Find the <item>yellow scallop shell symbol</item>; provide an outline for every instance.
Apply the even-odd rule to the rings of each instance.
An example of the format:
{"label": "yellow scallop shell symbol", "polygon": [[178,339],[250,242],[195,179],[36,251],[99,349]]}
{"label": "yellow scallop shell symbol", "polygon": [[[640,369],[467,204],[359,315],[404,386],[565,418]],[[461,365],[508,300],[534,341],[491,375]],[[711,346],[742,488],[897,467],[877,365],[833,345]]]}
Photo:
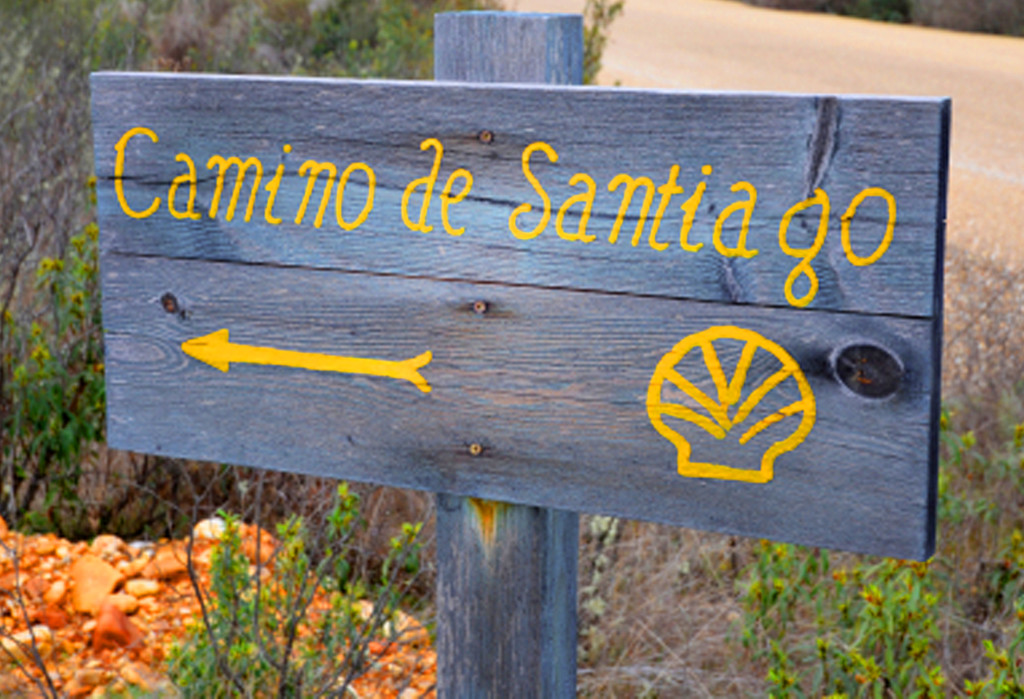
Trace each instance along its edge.
{"label": "yellow scallop shell symbol", "polygon": [[[815,423],[816,407],[814,396],[800,366],[785,349],[752,330],[731,326],[715,326],[685,338],[660,360],[648,387],[647,402],[648,415],[655,429],[678,449],[678,474],[685,476],[763,483],[772,480],[775,458],[794,449],[805,440]],[[684,437],[680,430],[693,433],[695,428],[717,440],[735,439],[736,451],[749,443],[765,448],[757,468],[746,468],[691,460],[692,444],[700,434]],[[723,358],[732,369],[731,380],[723,368]]]}

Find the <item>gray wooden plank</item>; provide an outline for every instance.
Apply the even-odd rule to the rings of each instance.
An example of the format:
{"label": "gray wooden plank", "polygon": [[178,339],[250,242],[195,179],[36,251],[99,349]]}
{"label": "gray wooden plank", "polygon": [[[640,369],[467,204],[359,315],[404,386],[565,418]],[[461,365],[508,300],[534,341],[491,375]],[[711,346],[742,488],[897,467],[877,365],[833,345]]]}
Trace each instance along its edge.
{"label": "gray wooden plank", "polygon": [[435,78],[442,81],[477,83],[506,83],[562,85],[581,85],[583,80],[583,23],[581,14],[544,14],[478,11],[435,14],[435,34],[434,38]]}
{"label": "gray wooden plank", "polygon": [[[810,267],[819,286],[806,307],[936,318],[936,277],[941,271],[942,204],[949,125],[949,100],[699,93],[595,88],[183,75],[98,73],[92,80],[99,210],[104,252],[305,266],[425,277],[606,291],[787,308],[810,292],[810,277],[797,273],[787,298],[787,281],[818,232],[818,207],[796,214],[785,236],[791,255],[780,245],[780,224],[789,209],[822,188],[831,202],[826,236]],[[295,222],[308,181],[298,170],[306,160],[332,162],[341,173],[353,161],[368,164],[376,175],[373,208],[358,229],[344,230],[335,222],[333,196],[319,228],[314,225],[319,187],[299,225]],[[876,263],[856,267],[844,248],[841,219],[859,193],[876,186],[892,194],[897,210],[891,245]],[[259,159],[267,184],[280,163],[285,167],[273,212],[283,223],[270,225],[264,215],[270,193],[261,185],[250,222],[242,220],[249,185],[245,184],[234,220],[226,221],[226,204],[209,217],[217,179],[206,164],[213,155]],[[626,210],[617,242],[609,243],[625,188],[608,189],[617,176],[648,177],[654,187],[666,187],[675,166],[680,193],[668,198],[662,224],[652,246],[649,235],[663,195],[656,193],[636,247],[630,243],[642,212],[643,186]],[[748,200],[748,192],[731,188],[745,181],[758,192],[746,239],[754,257],[724,256],[714,246],[716,222],[732,204]],[[429,173],[435,151],[419,147],[431,137],[443,144],[444,155],[426,220],[431,232],[410,231],[399,214],[406,185]],[[591,175],[597,191],[587,230],[595,239],[589,243],[563,239],[555,231],[559,208],[586,186],[568,183],[577,172]],[[850,251],[867,258],[883,239],[889,212],[883,198],[869,197],[857,209],[850,228]],[[545,141],[560,155],[557,164],[537,150],[529,166],[552,203],[548,224],[532,239],[518,239],[509,229],[510,214],[524,203],[534,207],[515,220],[524,233],[540,225],[541,199],[523,172],[522,155],[530,143]],[[186,152],[197,166],[196,220],[173,218],[167,207],[169,184],[187,170],[175,157]],[[159,142],[138,134],[125,145],[124,198],[131,209],[141,212],[159,197],[157,212],[140,220],[124,214],[113,187],[118,142],[131,127],[151,128]],[[441,218],[440,189],[459,167],[474,174],[468,197],[450,207],[451,226],[466,229],[460,237],[447,234]],[[342,217],[354,223],[367,197],[366,175],[356,171],[346,187]],[[694,252],[681,247],[682,204],[706,184],[686,244],[702,247]],[[721,226],[721,245],[737,246],[742,211],[734,211]],[[562,222],[567,236],[578,228],[581,204],[575,204]],[[175,206],[184,210],[188,186],[178,189]],[[419,214],[418,195],[410,198],[413,223]],[[463,180],[455,177],[451,193],[461,192]],[[221,198],[230,198],[230,175]]]}
{"label": "gray wooden plank", "polygon": [[[600,513],[903,557],[928,556],[934,519],[933,456],[927,446],[935,441],[934,324],[931,320],[790,309],[769,309],[617,294],[479,284],[280,267],[138,257],[108,252],[103,260],[110,442],[115,448],[299,471],[541,506]],[[654,429],[646,408],[648,387],[658,362],[684,338],[722,324],[760,333],[786,350],[800,366],[816,402],[816,422],[802,445],[778,457],[771,482],[751,483],[679,476],[676,447]],[[184,355],[182,342],[225,328],[234,342],[318,353],[400,360],[431,350],[434,359],[421,372],[433,389],[428,395],[406,380],[238,364],[225,373]],[[842,349],[861,343],[888,349],[904,367],[894,394],[878,400],[857,394],[838,378],[835,358]],[[690,430],[694,452],[740,467],[756,467],[765,443],[752,439],[748,447]],[[726,342],[721,355],[725,373],[739,361],[740,344]],[[749,387],[775,370],[770,361],[751,362]],[[715,389],[698,364],[683,371],[712,396]],[[790,430],[794,416],[779,424]]]}
{"label": "gray wooden plank", "polygon": [[[576,692],[578,516],[575,512],[440,494],[437,500],[437,569],[438,695],[444,697],[574,697]],[[583,64],[583,19],[577,15],[530,15],[499,12],[445,13],[435,16],[435,77],[446,81],[581,84]],[[488,311],[476,302],[475,313]]]}

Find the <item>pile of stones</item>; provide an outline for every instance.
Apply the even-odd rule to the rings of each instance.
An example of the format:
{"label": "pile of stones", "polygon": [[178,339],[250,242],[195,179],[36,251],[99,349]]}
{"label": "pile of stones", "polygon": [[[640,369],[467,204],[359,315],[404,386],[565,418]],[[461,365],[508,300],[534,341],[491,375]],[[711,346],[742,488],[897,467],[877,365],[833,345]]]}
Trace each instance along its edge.
{"label": "pile of stones", "polygon": [[[91,542],[70,542],[51,534],[28,536],[11,531],[0,518],[0,696],[35,696],[100,697],[132,692],[155,696],[179,695],[162,670],[170,644],[184,636],[187,626],[196,622],[201,613],[193,581],[208,590],[210,559],[225,525],[220,519],[203,520],[193,530],[191,568],[185,540],[127,543],[115,536],[100,535]],[[354,682],[352,694],[363,697],[408,699],[432,695],[436,662],[427,632],[414,618],[400,613],[403,644],[370,642],[371,670]],[[277,542],[269,533],[251,525],[242,525],[243,547],[252,563],[270,566]]]}

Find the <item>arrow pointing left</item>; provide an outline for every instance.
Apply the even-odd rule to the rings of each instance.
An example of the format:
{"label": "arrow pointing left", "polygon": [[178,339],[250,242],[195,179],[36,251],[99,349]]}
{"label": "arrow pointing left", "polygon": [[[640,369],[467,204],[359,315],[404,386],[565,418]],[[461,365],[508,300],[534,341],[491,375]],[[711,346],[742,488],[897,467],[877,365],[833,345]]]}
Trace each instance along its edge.
{"label": "arrow pointing left", "polygon": [[432,352],[428,351],[407,360],[396,361],[322,354],[231,343],[228,329],[221,329],[210,334],[185,341],[180,347],[186,354],[224,372],[228,371],[231,363],[244,363],[302,368],[313,371],[325,371],[376,376],[405,380],[412,383],[424,393],[431,392],[431,386],[418,371],[432,360]]}

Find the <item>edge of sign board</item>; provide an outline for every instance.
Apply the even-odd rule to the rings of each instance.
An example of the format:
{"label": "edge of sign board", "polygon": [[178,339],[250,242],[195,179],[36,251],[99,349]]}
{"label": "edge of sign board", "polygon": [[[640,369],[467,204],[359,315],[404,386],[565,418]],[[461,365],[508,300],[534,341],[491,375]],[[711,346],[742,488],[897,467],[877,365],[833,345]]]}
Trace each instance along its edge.
{"label": "edge of sign board", "polygon": [[[174,443],[174,430],[185,429],[180,439],[191,444],[194,440],[205,447],[214,444],[217,435],[198,435],[209,427],[203,424],[203,419],[184,410],[187,395],[197,395],[207,408],[222,397],[241,406],[243,414],[248,409],[246,402],[256,396],[259,388],[251,383],[252,377],[264,377],[280,389],[291,390],[292,375],[278,377],[260,370],[235,372],[230,382],[220,376],[220,372],[192,361],[179,349],[193,337],[178,336],[187,328],[191,332],[200,329],[199,335],[220,331],[222,323],[234,319],[233,329],[243,335],[257,327],[269,333],[272,341],[275,329],[268,318],[260,305],[260,297],[264,293],[277,295],[265,299],[265,303],[277,304],[287,297],[286,288],[327,289],[322,294],[313,295],[343,308],[362,308],[359,304],[364,302],[349,297],[352,287],[365,288],[378,285],[381,289],[390,289],[395,298],[404,297],[403,314],[395,315],[396,325],[406,322],[404,309],[419,308],[418,295],[407,295],[406,289],[421,288],[426,295],[451,296],[456,290],[477,289],[474,292],[505,299],[502,303],[510,308],[514,295],[526,298],[547,298],[550,302],[573,302],[582,299],[579,303],[591,309],[586,317],[601,325],[610,309],[634,308],[639,303],[649,303],[674,327],[687,327],[686,332],[693,332],[690,319],[682,322],[683,317],[696,315],[710,323],[713,309],[720,309],[722,317],[730,318],[742,325],[742,313],[759,317],[776,310],[798,327],[805,328],[810,335],[821,334],[812,321],[814,317],[824,318],[825,315],[813,316],[814,313],[850,316],[845,321],[861,329],[890,324],[894,327],[907,319],[908,326],[931,328],[925,333],[922,329],[913,331],[922,345],[913,347],[915,380],[930,387],[927,399],[923,394],[918,397],[922,404],[914,413],[916,422],[911,429],[920,438],[914,473],[901,471],[900,483],[892,488],[904,487],[914,491],[905,501],[887,501],[890,507],[914,510],[912,516],[904,513],[892,516],[898,521],[914,525],[914,531],[897,534],[885,532],[873,533],[874,541],[903,542],[891,549],[889,554],[926,558],[933,550],[937,499],[938,423],[940,409],[942,330],[942,285],[946,196],[948,187],[949,149],[949,128],[951,119],[951,101],[948,98],[843,97],[841,99],[936,104],[939,117],[937,162],[930,161],[931,151],[922,147],[919,165],[939,181],[933,212],[929,206],[919,202],[920,221],[927,221],[930,229],[934,214],[934,246],[922,264],[932,264],[931,286],[919,286],[919,314],[899,314],[899,306],[877,313],[865,311],[863,308],[807,308],[797,309],[758,301],[757,303],[731,303],[724,299],[673,297],[657,293],[645,293],[634,289],[579,288],[540,283],[535,280],[547,277],[525,278],[525,282],[517,278],[484,278],[446,277],[445,275],[429,275],[427,266],[412,271],[397,265],[391,268],[374,268],[357,265],[349,269],[344,265],[326,264],[318,268],[315,254],[319,249],[311,245],[306,257],[219,259],[214,255],[200,255],[197,259],[158,251],[141,254],[129,245],[126,249],[111,248],[109,243],[101,245],[103,261],[104,307],[106,312],[109,302],[123,311],[130,308],[131,318],[147,328],[137,331],[125,325],[127,316],[109,313],[109,337],[114,351],[108,365],[116,379],[110,383],[112,398],[119,397],[118,420],[134,420],[144,414],[154,421],[125,431],[123,424],[112,424],[109,432],[115,445],[144,450],[151,453],[171,453],[166,447],[169,438]],[[344,443],[335,444],[335,452],[331,452],[337,458],[320,466],[331,470],[340,466],[340,459],[348,454],[354,459],[355,466],[347,465],[341,470],[345,472],[332,474],[357,480],[374,480],[373,467],[377,462],[367,456],[386,462],[383,467],[390,476],[384,482],[439,491],[452,492],[481,497],[500,497],[504,501],[558,507],[561,500],[545,495],[539,502],[537,498],[524,497],[510,480],[514,474],[499,471],[510,468],[507,463],[523,464],[523,468],[533,473],[546,458],[553,464],[564,464],[565,455],[558,461],[554,457],[546,456],[539,439],[525,428],[532,420],[528,410],[514,403],[526,390],[527,394],[543,395],[545,387],[535,383],[538,378],[529,373],[503,373],[501,370],[479,366],[481,359],[464,356],[460,361],[475,366],[484,376],[492,375],[504,381],[511,381],[512,387],[503,389],[507,393],[500,398],[484,395],[486,384],[479,384],[475,390],[469,383],[466,386],[451,382],[447,389],[464,394],[471,405],[475,400],[480,404],[476,408],[482,415],[500,404],[512,409],[511,415],[519,414],[511,419],[522,423],[509,434],[517,435],[517,439],[504,437],[504,446],[487,451],[486,439],[476,444],[485,456],[482,460],[459,457],[448,466],[441,465],[441,455],[452,459],[452,439],[454,432],[449,424],[446,432],[447,442],[428,446],[425,436],[421,445],[402,442],[401,453],[382,455],[378,450],[349,454],[349,447]],[[176,81],[176,80],[205,81],[219,83],[252,84],[265,83],[301,83],[307,85],[328,84],[349,84],[362,86],[421,90],[456,88],[460,91],[488,93],[498,88],[512,91],[537,92],[588,92],[588,93],[608,93],[627,98],[631,94],[707,95],[707,96],[778,96],[780,99],[800,98],[800,95],[778,95],[777,93],[725,92],[693,92],[675,90],[628,90],[623,88],[575,87],[575,86],[524,86],[519,84],[413,83],[407,81],[367,81],[367,80],[242,76],[151,74],[151,73],[93,73],[94,84],[111,84],[127,78],[129,83],[139,78]],[[238,463],[277,468],[302,455],[295,451],[293,446],[281,451],[282,445],[270,443],[265,454],[258,458],[253,455],[262,447],[254,443],[253,447],[238,450],[238,445],[225,447],[222,441],[219,448],[224,447],[226,451],[213,450],[207,454],[178,452],[178,456],[191,456],[193,458],[215,458]],[[125,222],[109,217],[116,206],[109,183],[111,153],[106,153],[103,191],[100,193],[102,239],[108,241],[112,231],[124,230],[123,235],[133,236],[141,232],[144,236],[158,233],[159,222],[140,229],[134,228],[136,223],[125,218]],[[483,348],[492,347],[496,336],[472,334],[473,331],[463,325],[468,317],[476,322],[476,315],[447,317],[445,313],[455,310],[462,315],[475,304],[471,299],[457,307],[445,306],[436,319],[420,318],[428,323],[439,323],[440,330],[468,332],[473,343],[481,343]],[[644,514],[626,500],[630,497],[644,497],[628,479],[619,480],[625,494],[615,494],[619,505],[611,504],[604,508],[605,513],[634,517]],[[731,531],[747,535],[760,536],[758,528],[749,526],[749,523],[724,527],[713,512],[705,512],[704,519],[686,519],[679,524]],[[157,432],[163,404],[153,407],[148,403],[165,398],[178,404],[177,414],[181,417],[183,425],[190,425],[193,433],[178,425],[167,428],[166,433]],[[160,308],[168,291],[173,289],[188,311],[179,320],[195,322],[195,328],[189,324],[173,327],[167,324],[179,321],[167,313],[166,305]],[[633,444],[623,453],[632,454],[633,463],[643,463],[648,445],[637,446],[634,437],[650,432],[654,434],[650,424],[645,424],[642,429],[634,424],[624,442]],[[220,291],[212,291],[206,286],[205,275],[215,273],[231,283],[238,294],[232,301],[222,297]],[[680,339],[671,333],[661,338],[666,329],[652,326],[649,318],[644,320],[647,333],[654,333],[661,337],[656,347],[663,352]],[[541,314],[548,316],[548,333],[576,325],[581,321],[573,316],[567,316],[559,323],[551,321],[551,316],[567,312],[563,308]],[[355,331],[343,331],[333,325],[337,320],[331,320],[327,325],[327,335],[335,334],[340,346],[347,345],[350,338],[361,338]],[[600,504],[594,505],[595,495],[576,496],[570,507],[601,512]],[[632,313],[622,313],[616,328],[622,332],[633,326],[642,316],[639,307]],[[620,398],[639,385],[645,386],[649,376],[642,378],[641,383],[629,383],[629,386],[615,389],[614,396],[620,396],[616,410],[627,403],[632,404],[633,398]],[[186,371],[195,383],[189,385],[167,384],[167,372]],[[389,394],[377,394],[374,386],[368,394],[366,387],[357,382],[354,394],[362,400],[369,400],[367,396],[386,395],[385,402],[390,405],[397,405]],[[558,430],[562,428],[552,422],[546,429],[555,434],[564,451],[573,452],[577,448]],[[297,393],[301,397],[303,392],[320,395],[322,388],[307,378],[300,378]],[[841,543],[832,545],[871,552],[867,547],[859,549],[855,538],[838,534],[834,540]],[[863,459],[875,456],[871,448],[863,450],[868,443],[866,434],[851,437],[851,444],[861,446]],[[418,461],[436,472],[429,479],[424,474],[406,473],[410,464]],[[255,278],[274,280],[274,283],[257,286],[255,291],[242,279],[242,269]],[[714,492],[732,492],[719,483],[685,494],[688,497],[700,497],[699,493]],[[376,337],[377,345],[370,345],[368,351],[378,352],[380,347],[397,346],[395,337]],[[289,307],[276,309],[276,317],[282,324],[297,327],[296,322],[288,316]],[[489,322],[509,322],[525,320],[525,316],[516,319],[515,315],[504,317],[500,313],[491,313]],[[307,305],[299,312],[301,319],[317,318],[322,311]],[[224,233],[231,226],[223,226],[220,221],[213,222],[211,230],[237,237],[247,231]],[[477,251],[459,252],[463,260],[487,251],[487,245],[481,245]],[[307,328],[301,329],[313,343],[327,343],[327,348],[320,351],[333,351],[333,346],[328,340],[312,339]],[[413,245],[420,245],[425,252],[427,238],[412,233],[411,240]],[[526,253],[537,255],[537,249],[520,250],[524,257],[515,259],[512,269],[526,261]],[[401,429],[409,433],[417,423],[409,416],[402,417],[398,422],[406,421],[406,426]],[[235,419],[230,410],[224,412],[224,406],[212,408],[228,421]],[[317,398],[325,401],[321,407],[328,411],[336,409],[333,398]],[[787,329],[785,334],[795,346],[806,343]],[[138,277],[131,267],[150,270],[152,278]],[[444,359],[435,353],[437,366],[451,373],[453,364],[444,369]],[[354,424],[366,421],[360,415],[345,413]],[[373,426],[367,435],[388,436],[378,433],[384,426]],[[485,485],[489,478],[501,484],[496,491]],[[583,330],[577,327],[573,341],[580,345]],[[618,367],[618,359],[602,359],[609,367]],[[574,476],[580,489],[587,485],[579,473]],[[160,356],[169,361],[167,365],[154,364],[154,357]],[[855,505],[863,509],[870,499],[867,495]],[[579,447],[579,454],[594,453],[592,447]],[[205,232],[198,229],[189,234],[197,240]],[[654,345],[648,349],[644,362],[654,356]],[[380,330],[376,322],[370,324],[370,335]],[[602,383],[607,379],[591,375],[588,380]],[[432,419],[443,421],[451,419],[451,415],[434,416]],[[544,345],[546,352],[556,353],[551,342]],[[268,431],[272,426],[257,420],[253,424],[262,424],[262,430]],[[104,145],[112,145],[109,133],[104,136]],[[669,310],[674,303],[679,310],[675,316]],[[816,516],[816,523],[826,516],[827,510]],[[517,439],[538,442],[529,444],[517,444]],[[800,540],[792,533],[781,538]],[[438,246],[437,238],[429,239],[430,245]],[[796,483],[801,488],[812,488],[817,486]],[[121,441],[120,436],[133,434],[127,441]],[[575,406],[579,402],[575,397],[567,402]],[[503,306],[497,303],[491,310],[499,311]],[[536,488],[537,484],[522,486],[527,490]],[[927,529],[922,533],[920,523],[924,520]],[[342,382],[345,391],[352,390],[349,384]],[[514,333],[523,333],[523,328],[516,326]],[[662,476],[647,480],[649,486]],[[174,270],[181,270],[184,276],[175,276]],[[615,248],[627,254],[630,248]],[[279,155],[280,144],[272,144]],[[763,317],[761,321],[763,328],[769,327]],[[539,258],[548,254],[541,248]],[[155,370],[158,375],[151,376],[146,373]],[[863,522],[873,521],[864,514]],[[438,332],[437,337],[446,337],[444,332]],[[607,329],[598,331],[608,337]],[[932,170],[928,163],[935,162],[935,168]],[[871,417],[871,421],[878,421],[878,415]],[[655,496],[665,501],[663,493]],[[258,250],[261,242],[252,243]],[[593,350],[598,355],[606,350]],[[804,543],[817,543],[803,538]],[[125,286],[127,280],[131,279],[131,286]],[[827,354],[819,349],[819,357]],[[636,418],[632,415],[627,419],[631,422]],[[917,227],[918,235],[924,223]],[[548,486],[557,487],[557,483],[549,483]],[[187,276],[189,283],[180,281]],[[462,369],[454,369],[456,376]],[[531,455],[536,463],[529,463]],[[108,103],[113,96],[108,92]],[[369,254],[362,259],[373,259]],[[397,342],[408,342],[408,337]],[[636,319],[626,323],[625,318]],[[367,339],[358,339],[357,345]],[[613,346],[622,340],[610,342]],[[284,410],[290,420],[293,416]],[[318,439],[327,439],[326,436],[317,436]],[[469,419],[480,417],[470,414]],[[558,400],[557,390],[553,402]],[[157,326],[149,327],[154,320]],[[458,487],[448,487],[454,482]],[[528,335],[516,335],[525,339]],[[590,347],[582,355],[592,351]],[[441,403],[451,400],[445,397]],[[275,463],[264,460],[265,456]],[[251,306],[248,311],[244,310],[247,305]],[[475,328],[482,332],[483,326]],[[253,431],[251,426],[243,428]],[[254,297],[248,298],[242,292]],[[570,363],[568,369],[575,369]],[[564,376],[555,379],[566,380]]]}
{"label": "edge of sign board", "polygon": [[936,203],[936,255],[937,265],[934,285],[932,345],[931,351],[932,363],[932,376],[931,435],[928,446],[928,504],[929,508],[926,546],[927,558],[935,552],[938,519],[939,447],[939,424],[941,416],[942,367],[944,319],[944,269],[950,162],[950,146],[952,122],[952,101],[947,99],[942,102],[941,112],[943,135],[940,141],[940,149],[937,154],[939,174],[938,181],[939,191]]}
{"label": "edge of sign board", "polygon": [[791,98],[809,98],[827,96],[862,101],[950,104],[952,98],[947,95],[886,95],[863,93],[831,92],[786,92],[769,90],[689,89],[654,87],[548,84],[528,84],[508,82],[475,83],[447,80],[432,80],[330,77],[314,76],[290,76],[255,74],[180,73],[137,71],[105,71],[93,71],[89,76],[96,81],[130,78],[176,81],[247,82],[327,84],[356,84],[370,86],[440,89],[456,88],[471,91],[492,91],[496,89],[529,92],[541,91],[607,93],[628,95],[633,94],[687,95],[700,96],[749,96]]}

